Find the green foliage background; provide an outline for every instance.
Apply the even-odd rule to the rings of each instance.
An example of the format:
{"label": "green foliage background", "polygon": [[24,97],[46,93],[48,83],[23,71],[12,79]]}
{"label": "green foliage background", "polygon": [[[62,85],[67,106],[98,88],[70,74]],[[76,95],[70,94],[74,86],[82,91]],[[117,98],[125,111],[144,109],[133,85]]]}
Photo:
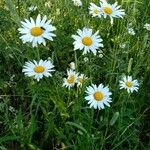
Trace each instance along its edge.
{"label": "green foliage background", "polygon": [[[55,149],[96,150],[114,150],[121,149],[129,150],[150,149],[150,95],[149,91],[150,87],[150,48],[149,31],[143,28],[145,23],[150,23],[150,0],[119,0],[118,2],[125,9],[126,15],[124,19],[115,19],[114,25],[110,26],[110,21],[107,19],[100,19],[92,18],[88,13],[89,2],[93,2],[98,5],[99,0],[83,0],[83,7],[78,8],[73,5],[72,1],[68,0],[51,0],[51,7],[44,7],[45,0],[28,0],[24,1],[16,0],[8,0],[4,1],[0,1],[0,114],[0,150],[47,150]],[[57,35],[53,42],[47,42],[47,47],[41,46],[32,49],[31,44],[23,44],[19,37],[20,36],[17,30],[20,26],[20,20],[31,17],[35,18],[39,13],[43,15],[47,15],[57,29],[55,33]],[[103,53],[104,57],[100,58],[92,54],[88,54],[89,61],[85,63],[84,57],[80,51],[74,52],[71,35],[76,33],[76,29],[81,29],[85,27],[91,27],[95,31],[99,30],[104,43]],[[90,109],[84,99],[86,86],[90,85],[90,83],[108,85],[113,94],[111,107],[103,110],[98,110]],[[38,82],[30,78],[24,76],[22,72],[22,67],[25,61],[30,60],[48,59],[50,57],[52,60],[56,70],[52,78],[45,78]],[[75,61],[77,65],[77,71],[84,73],[90,78],[81,89],[74,88],[70,90],[64,88],[62,85],[68,65],[71,61]],[[119,80],[123,74],[128,74],[139,80],[140,86],[139,91],[130,95],[125,91],[120,91],[118,85]],[[126,26],[131,23],[137,34],[134,36],[127,34]],[[35,4],[39,8],[33,12],[29,12],[27,8]],[[120,48],[120,45],[126,43],[127,46],[124,49]],[[110,4],[116,1],[110,0]]]}

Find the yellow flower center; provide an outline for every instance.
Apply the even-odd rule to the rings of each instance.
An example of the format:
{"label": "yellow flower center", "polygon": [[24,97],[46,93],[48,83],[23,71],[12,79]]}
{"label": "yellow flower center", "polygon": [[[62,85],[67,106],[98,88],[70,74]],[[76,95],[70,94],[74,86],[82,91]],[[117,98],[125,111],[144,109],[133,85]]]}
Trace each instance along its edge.
{"label": "yellow flower center", "polygon": [[91,38],[92,37],[85,37],[82,39],[82,43],[86,46],[90,46],[93,42]]}
{"label": "yellow flower center", "polygon": [[100,11],[97,9],[96,8],[93,12],[95,13],[93,14],[99,14]]}
{"label": "yellow flower center", "polygon": [[104,97],[103,93],[98,91],[94,93],[94,99],[98,101],[101,101]]}
{"label": "yellow flower center", "polygon": [[34,69],[35,72],[38,73],[43,73],[45,70],[46,69],[42,66],[35,66]]}
{"label": "yellow flower center", "polygon": [[132,85],[132,82],[128,81],[127,80],[125,84],[127,85],[125,86],[132,87],[133,83]]}
{"label": "yellow flower center", "polygon": [[70,84],[74,83],[75,77],[73,74],[72,76],[70,76],[67,80],[68,83]]}
{"label": "yellow flower center", "polygon": [[109,7],[104,7],[103,9],[105,13],[110,15],[111,13],[112,15],[112,9]]}
{"label": "yellow flower center", "polygon": [[31,30],[31,35],[35,36],[39,36],[43,34],[44,30],[42,28],[38,27],[33,27]]}
{"label": "yellow flower center", "polygon": [[82,78],[80,78],[79,81],[82,85],[84,81],[84,79]]}

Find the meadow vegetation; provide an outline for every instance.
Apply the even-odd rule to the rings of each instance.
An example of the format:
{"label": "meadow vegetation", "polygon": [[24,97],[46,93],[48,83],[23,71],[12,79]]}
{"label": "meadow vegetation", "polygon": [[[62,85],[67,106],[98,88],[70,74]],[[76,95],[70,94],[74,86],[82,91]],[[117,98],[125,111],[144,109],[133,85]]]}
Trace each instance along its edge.
{"label": "meadow vegetation", "polygon": [[[126,14],[122,18],[114,18],[111,24],[110,18],[98,17],[93,17],[89,12],[89,7],[91,2],[98,6],[100,0],[82,0],[82,6],[75,6],[71,0],[27,0],[23,1],[19,0],[1,0],[0,3],[0,115],[0,150],[62,150],[66,149],[81,150],[146,150],[150,149],[150,53],[150,31],[143,26],[150,23],[150,0],[107,0],[111,5],[117,1]],[[35,21],[39,13],[42,18],[47,15],[47,20],[51,20],[51,24],[57,29],[51,32],[57,36],[53,36],[53,41],[46,39],[46,45],[39,44],[33,48],[32,42],[23,42],[20,38],[22,34],[17,30],[22,27],[21,21],[32,17]],[[91,28],[93,34],[99,30],[98,34],[102,40],[103,46],[98,47],[95,54],[91,51],[83,55],[83,50],[74,50],[75,44],[73,44],[75,40],[72,35],[77,35],[77,29],[83,30],[83,28]],[[105,105],[103,109],[90,106],[85,98],[87,95],[86,91],[92,84],[108,86],[110,92],[104,90],[111,98],[110,108]],[[30,77],[23,72],[23,68],[26,62],[40,61],[41,59],[50,61],[54,66],[55,71],[51,72],[52,76],[44,77],[37,81],[34,76]],[[72,82],[71,78],[67,78],[67,72],[71,67],[79,75],[83,74],[87,77],[82,86],[73,84],[68,88],[64,82]],[[124,76],[130,76],[138,82],[138,89],[134,91],[128,91],[125,89],[121,89],[119,84]],[[97,95],[97,102],[105,95]],[[68,65],[73,61],[76,67]],[[98,106],[103,108],[103,105]],[[33,6],[38,8],[31,8]]]}

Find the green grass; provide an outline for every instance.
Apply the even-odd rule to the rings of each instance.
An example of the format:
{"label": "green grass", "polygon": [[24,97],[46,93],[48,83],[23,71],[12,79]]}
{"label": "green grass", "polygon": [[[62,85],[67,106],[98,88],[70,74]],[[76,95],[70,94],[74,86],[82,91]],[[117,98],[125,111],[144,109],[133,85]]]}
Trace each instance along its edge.
{"label": "green grass", "polygon": [[[89,3],[93,2],[98,5],[100,0],[83,0],[83,7],[75,7],[70,0],[51,0],[51,8],[43,6],[46,0],[28,0],[24,1],[14,0],[6,0],[6,2],[2,0],[0,3],[0,115],[0,150],[49,150],[53,149],[94,150],[138,150],[142,149],[146,150],[150,149],[150,95],[149,91],[150,87],[150,50],[149,31],[143,28],[145,23],[150,23],[149,15],[150,17],[150,0],[117,0],[125,10],[126,14],[124,19],[115,19],[114,23],[111,27],[109,19],[102,19],[92,18],[88,12]],[[55,32],[56,36],[53,42],[46,41],[47,43],[46,47],[41,45],[36,48],[32,48],[31,44],[25,44],[19,39],[20,35],[17,29],[20,27],[20,20],[31,17],[35,18],[39,13],[43,15],[47,15],[49,19],[52,19],[52,23],[57,29]],[[84,57],[81,51],[74,52],[71,35],[75,34],[77,29],[81,29],[86,26],[91,27],[95,31],[99,30],[104,43],[103,54],[103,58],[99,58],[99,56],[95,56],[91,53],[86,55],[89,59],[85,64]],[[110,91],[113,93],[111,107],[107,107],[103,110],[95,110],[88,105],[84,98],[86,89],[91,83],[109,85]],[[40,82],[25,76],[22,72],[22,67],[27,60],[48,59],[50,56],[55,66],[55,71],[52,78],[43,78]],[[78,89],[75,87],[70,90],[62,86],[68,64],[73,61],[77,66],[76,71],[84,73],[89,78],[82,88]],[[140,82],[139,91],[129,94],[124,90],[120,90],[118,84],[123,74],[129,74]],[[127,34],[126,26],[131,23],[136,33],[134,36]],[[32,5],[35,5],[39,8],[33,12],[29,12],[28,7]],[[126,43],[126,48],[120,48],[120,45]],[[115,3],[115,0],[111,0],[107,2]]]}

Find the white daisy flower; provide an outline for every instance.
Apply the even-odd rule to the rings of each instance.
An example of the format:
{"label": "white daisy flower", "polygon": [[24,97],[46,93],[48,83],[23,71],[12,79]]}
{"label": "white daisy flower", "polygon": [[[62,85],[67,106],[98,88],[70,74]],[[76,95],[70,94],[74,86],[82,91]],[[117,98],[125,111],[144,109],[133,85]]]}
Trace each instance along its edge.
{"label": "white daisy flower", "polygon": [[82,4],[81,0],[72,0],[75,6],[82,6]]}
{"label": "white daisy flower", "polygon": [[144,28],[150,31],[150,24],[146,23],[144,26]]}
{"label": "white daisy flower", "polygon": [[51,62],[52,61],[46,60],[41,60],[38,62],[34,60],[33,61],[33,62],[30,61],[26,62],[24,66],[23,65],[23,69],[22,71],[25,75],[29,77],[34,76],[34,78],[38,81],[43,78],[43,76],[49,77],[50,76],[51,78],[51,75],[52,77],[51,72],[55,70],[51,68],[55,67],[54,66]]}
{"label": "white daisy flower", "polygon": [[90,15],[91,13],[92,17],[99,17],[100,18],[102,14],[101,13],[101,8],[94,4],[95,3],[90,3],[89,12]]}
{"label": "white daisy flower", "polygon": [[136,80],[132,80],[132,77],[130,76],[126,76],[128,77],[124,76],[122,79],[122,80],[119,81],[120,89],[127,89],[127,92],[130,93],[131,92],[132,93],[134,91],[138,91],[139,87],[138,81]]}
{"label": "white daisy flower", "polygon": [[66,71],[68,72],[67,73],[68,77],[63,79],[65,80],[64,81],[63,86],[70,88],[69,89],[75,85],[76,82],[77,84],[78,74],[79,73],[77,73],[71,69]]}
{"label": "white daisy flower", "polygon": [[87,28],[83,28],[83,30],[78,29],[77,31],[78,35],[72,35],[72,37],[75,41],[73,42],[74,46],[74,50],[78,50],[76,49],[82,50],[83,48],[83,55],[89,53],[90,51],[93,52],[93,53],[95,56],[97,51],[96,51],[99,47],[103,47],[103,44],[101,42],[103,41],[98,34],[99,32],[98,30],[96,33],[92,34],[92,29]]}
{"label": "white daisy flower", "polygon": [[102,14],[104,17],[105,19],[108,15],[109,16],[111,20],[111,24],[113,24],[113,18],[123,18],[123,17],[125,14],[124,9],[120,9],[120,5],[119,7],[117,2],[116,2],[113,4],[112,5],[107,3],[106,1],[101,1],[100,4],[101,9],[102,13]]}
{"label": "white daisy flower", "polygon": [[129,34],[131,35],[135,35],[135,32],[133,28],[129,27],[127,29]]}
{"label": "white daisy flower", "polygon": [[35,47],[38,45],[36,44],[43,44],[45,46],[46,44],[45,39],[47,39],[53,41],[53,38],[51,38],[57,36],[51,32],[57,29],[49,23],[51,23],[51,20],[46,21],[47,19],[47,18],[45,15],[42,20],[40,13],[37,17],[36,21],[35,22],[31,16],[30,20],[25,19],[25,22],[22,21],[21,24],[22,22],[22,28],[20,28],[18,29],[21,34],[23,34],[20,38],[23,42],[24,43],[28,42],[32,42],[32,46]]}
{"label": "white daisy flower", "polygon": [[103,105],[109,106],[110,108],[110,104],[108,103],[112,102],[111,99],[110,95],[112,95],[112,93],[110,92],[108,87],[106,86],[105,88],[103,84],[101,84],[98,86],[97,86],[93,84],[92,85],[92,86],[87,87],[86,93],[88,94],[85,98],[88,102],[89,105],[90,103],[90,108],[93,107],[95,108],[93,109],[97,109],[97,107],[100,111],[100,109],[104,109],[105,106]]}
{"label": "white daisy flower", "polygon": [[76,63],[72,62],[69,64],[70,68],[70,69],[75,70],[75,64]]}
{"label": "white daisy flower", "polygon": [[78,78],[77,88],[78,87],[80,87],[78,86],[82,87],[82,85],[85,81],[85,80],[89,79],[83,74],[81,74]]}

